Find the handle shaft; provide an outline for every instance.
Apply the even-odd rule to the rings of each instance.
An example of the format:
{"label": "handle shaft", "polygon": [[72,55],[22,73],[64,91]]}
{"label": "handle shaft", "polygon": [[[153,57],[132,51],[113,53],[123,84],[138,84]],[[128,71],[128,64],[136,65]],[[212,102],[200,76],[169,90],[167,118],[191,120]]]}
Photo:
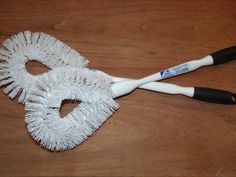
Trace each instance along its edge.
{"label": "handle shaft", "polygon": [[233,47],[226,48],[215,52],[201,59],[196,60],[192,60],[182,64],[166,69],[158,73],[156,73],[150,76],[143,78],[145,81],[142,83],[146,83],[151,80],[155,80],[156,81],[172,77],[186,73],[191,72],[201,67],[211,65],[216,65],[225,63],[236,59],[236,46],[231,46]]}

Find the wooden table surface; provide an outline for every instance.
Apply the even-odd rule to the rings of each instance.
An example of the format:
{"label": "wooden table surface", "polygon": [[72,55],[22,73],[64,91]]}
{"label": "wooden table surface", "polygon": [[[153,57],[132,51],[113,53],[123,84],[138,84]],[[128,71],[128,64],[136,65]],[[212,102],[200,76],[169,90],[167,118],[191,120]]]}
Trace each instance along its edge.
{"label": "wooden table surface", "polygon": [[[27,132],[24,121],[24,106],[10,99],[0,91],[0,176],[136,176],[201,177],[236,177],[236,111],[235,106],[218,105],[192,100],[183,96],[175,96],[141,90],[137,90],[131,94],[117,100],[121,108],[98,130],[85,142],[73,150],[61,153],[54,153],[46,151],[34,142]],[[2,1],[0,3],[0,41],[2,42],[15,33],[26,30],[44,32],[54,36],[78,51],[90,61],[89,67],[99,69],[113,75],[135,78],[140,78],[147,75],[192,59],[198,59],[216,50],[236,44],[236,1],[232,0],[224,1],[215,0],[183,1],[172,0],[168,1],[143,0],[127,1],[104,0],[100,1],[52,0],[46,1],[12,0]],[[222,65],[203,68],[188,74],[169,79],[165,81],[186,86],[203,86],[217,88],[236,92],[236,61]],[[30,63],[29,70],[36,72],[42,72],[42,66]],[[76,105],[68,104],[62,107],[64,114],[72,109]]]}

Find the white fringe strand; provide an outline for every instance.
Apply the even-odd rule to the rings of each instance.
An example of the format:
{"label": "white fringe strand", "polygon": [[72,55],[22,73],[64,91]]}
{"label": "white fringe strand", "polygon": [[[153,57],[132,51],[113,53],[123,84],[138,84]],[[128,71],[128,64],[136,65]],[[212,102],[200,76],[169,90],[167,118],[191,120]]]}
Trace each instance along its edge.
{"label": "white fringe strand", "polygon": [[21,32],[11,37],[4,42],[3,46],[0,50],[0,86],[6,86],[4,91],[7,95],[13,99],[19,94],[20,94],[18,101],[21,103],[25,103],[27,93],[30,88],[34,85],[36,80],[39,75],[34,76],[27,72],[25,66],[28,61],[34,60],[39,62],[45,65],[50,68],[55,68],[63,66],[71,66],[80,68],[87,66],[88,62],[85,58],[80,55],[76,50],[72,49],[68,46],[55,38],[47,34],[40,32],[36,32],[24,31],[26,32]]}
{"label": "white fringe strand", "polygon": [[[40,143],[41,146],[52,151],[62,151],[71,149],[80,144],[106,121],[119,106],[113,99],[111,89],[112,79],[109,77],[98,71],[91,70],[84,68],[79,69],[68,67],[60,67],[52,70],[40,77],[34,87],[29,92],[26,103],[26,116],[25,123],[26,121],[28,131],[35,140]],[[66,99],[75,100],[80,100],[81,102],[75,109],[63,118],[60,117],[60,109],[62,101]]]}

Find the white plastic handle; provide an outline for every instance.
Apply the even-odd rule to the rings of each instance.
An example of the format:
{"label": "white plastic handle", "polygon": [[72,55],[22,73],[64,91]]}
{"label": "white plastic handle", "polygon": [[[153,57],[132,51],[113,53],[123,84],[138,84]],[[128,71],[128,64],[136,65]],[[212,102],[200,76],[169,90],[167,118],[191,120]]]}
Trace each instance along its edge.
{"label": "white plastic handle", "polygon": [[[151,82],[139,86],[139,88],[152,91],[164,93],[171,94],[177,94],[184,95],[189,97],[193,97],[194,92],[194,88],[192,87],[183,87],[178,85],[166,83],[160,82]],[[114,82],[118,82],[128,80],[134,80],[132,79],[117,77],[112,77]]]}
{"label": "white plastic handle", "polygon": [[203,66],[212,65],[213,63],[213,59],[211,55],[209,55],[203,58],[198,60],[194,60],[178,65],[168,69],[162,71],[151,75],[143,78],[141,79],[139,79],[140,84],[143,84],[155,81],[158,81],[163,79],[172,77],[186,73],[193,71]]}

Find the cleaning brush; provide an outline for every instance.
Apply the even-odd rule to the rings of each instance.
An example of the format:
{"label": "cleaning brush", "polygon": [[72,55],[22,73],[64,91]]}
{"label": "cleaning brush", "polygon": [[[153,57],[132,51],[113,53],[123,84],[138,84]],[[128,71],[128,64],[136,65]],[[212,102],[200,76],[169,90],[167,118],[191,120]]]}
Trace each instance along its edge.
{"label": "cleaning brush", "polygon": [[13,99],[16,95],[20,94],[18,101],[24,104],[27,93],[30,88],[34,84],[36,79],[37,79],[38,75],[31,75],[26,69],[26,63],[33,60],[37,61],[50,68],[55,68],[68,65],[76,67],[84,67],[87,65],[88,61],[83,57],[75,50],[53,37],[47,34],[40,32],[36,32],[24,31],[26,32],[21,32],[11,37],[4,42],[3,46],[0,50],[0,86],[6,86],[4,91],[7,95]]}

